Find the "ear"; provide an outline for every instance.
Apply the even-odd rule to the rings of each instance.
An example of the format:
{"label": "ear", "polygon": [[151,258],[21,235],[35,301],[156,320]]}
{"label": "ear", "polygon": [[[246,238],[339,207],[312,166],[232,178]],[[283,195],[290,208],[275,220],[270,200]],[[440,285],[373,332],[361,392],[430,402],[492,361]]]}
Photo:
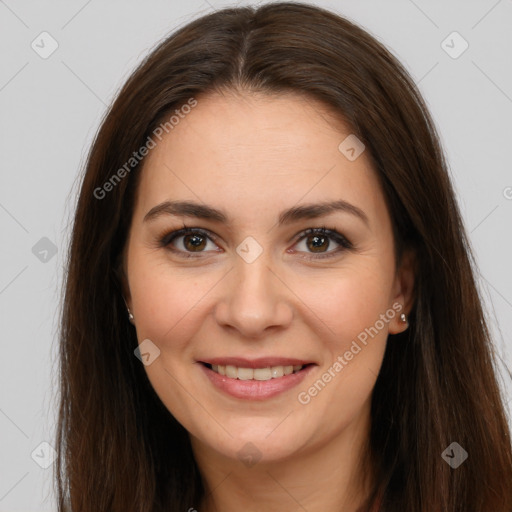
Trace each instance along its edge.
{"label": "ear", "polygon": [[417,268],[417,261],[415,253],[412,249],[407,249],[403,252],[399,268],[396,272],[393,288],[392,299],[391,303],[394,310],[398,312],[389,324],[389,334],[397,334],[403,332],[408,328],[408,322],[403,322],[400,317],[404,313],[408,317],[413,307],[415,298],[414,287]]}
{"label": "ear", "polygon": [[132,310],[131,295],[129,287],[128,280],[125,270],[125,256],[124,251],[118,257],[116,266],[114,270],[115,277],[118,282],[122,297],[128,309]]}

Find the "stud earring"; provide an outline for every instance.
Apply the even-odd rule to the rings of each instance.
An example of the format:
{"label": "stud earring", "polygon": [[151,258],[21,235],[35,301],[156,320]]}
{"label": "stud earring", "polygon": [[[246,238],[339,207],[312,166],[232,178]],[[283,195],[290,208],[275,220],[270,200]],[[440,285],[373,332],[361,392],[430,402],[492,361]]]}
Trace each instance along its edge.
{"label": "stud earring", "polygon": [[400,317],[401,321],[405,323],[407,323],[407,318],[405,314],[403,312]]}
{"label": "stud earring", "polygon": [[130,308],[127,308],[128,314],[128,316],[130,323],[134,324],[134,317],[130,310],[128,309]]}

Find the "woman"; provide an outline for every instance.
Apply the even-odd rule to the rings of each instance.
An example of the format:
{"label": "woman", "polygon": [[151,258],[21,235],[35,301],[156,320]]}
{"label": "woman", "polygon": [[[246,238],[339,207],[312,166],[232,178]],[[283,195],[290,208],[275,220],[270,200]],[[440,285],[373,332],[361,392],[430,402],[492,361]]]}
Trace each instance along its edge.
{"label": "woman", "polygon": [[277,3],[255,8],[224,9],[189,23],[161,43],[129,78],[105,118],[90,151],[77,208],[71,243],[61,333],[61,404],[59,420],[57,482],[60,511],[158,511],[307,510],[451,512],[462,511],[512,511],[512,457],[510,435],[494,368],[494,355],[475,282],[471,254],[434,125],[411,78],[393,56],[365,31],[331,12],[307,4]]}

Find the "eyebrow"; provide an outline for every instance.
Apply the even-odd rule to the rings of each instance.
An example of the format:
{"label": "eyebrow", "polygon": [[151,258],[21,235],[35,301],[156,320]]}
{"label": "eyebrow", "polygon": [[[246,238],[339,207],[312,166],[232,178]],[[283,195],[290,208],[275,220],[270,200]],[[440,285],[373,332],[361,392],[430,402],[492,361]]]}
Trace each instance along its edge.
{"label": "eyebrow", "polygon": [[[338,211],[350,214],[357,217],[369,227],[369,221],[367,216],[364,211],[348,202],[343,200],[337,200],[335,201],[295,206],[280,213],[278,221],[278,225],[290,224],[303,219],[311,219],[321,217]],[[184,216],[214,221],[222,223],[228,223],[229,219],[227,215],[223,211],[207,205],[189,201],[166,201],[157,205],[147,212],[143,220],[145,222],[155,219],[163,215]]]}

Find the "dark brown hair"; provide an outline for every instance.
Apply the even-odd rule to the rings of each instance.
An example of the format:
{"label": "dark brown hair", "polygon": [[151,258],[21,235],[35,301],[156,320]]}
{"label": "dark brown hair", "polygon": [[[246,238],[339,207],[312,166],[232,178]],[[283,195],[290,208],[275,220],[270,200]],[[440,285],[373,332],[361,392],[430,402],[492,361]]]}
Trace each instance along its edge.
{"label": "dark brown hair", "polygon": [[[60,512],[129,512],[185,511],[200,504],[205,492],[186,431],[172,416],[155,393],[139,360],[133,355],[138,343],[123,302],[119,266],[127,238],[142,162],[127,170],[118,181],[111,178],[146,142],[163,118],[190,100],[215,91],[257,92],[272,95],[296,93],[319,101],[345,122],[366,146],[387,199],[394,228],[398,262],[404,248],[414,249],[417,261],[414,308],[410,318],[410,328],[389,342],[372,398],[372,425],[369,443],[375,485],[362,510],[369,510],[382,494],[381,510],[388,512],[512,512],[512,458],[510,432],[497,378],[496,361],[474,276],[474,263],[433,122],[413,81],[395,57],[364,30],[336,14],[311,5],[287,2],[220,10],[189,23],[159,44],[131,75],[103,119],[87,159],[70,244],[60,335],[60,402],[57,445],[56,483]],[[455,440],[470,454],[468,460],[453,470],[440,455]],[[108,195],[99,198],[98,190],[110,181]]]}

